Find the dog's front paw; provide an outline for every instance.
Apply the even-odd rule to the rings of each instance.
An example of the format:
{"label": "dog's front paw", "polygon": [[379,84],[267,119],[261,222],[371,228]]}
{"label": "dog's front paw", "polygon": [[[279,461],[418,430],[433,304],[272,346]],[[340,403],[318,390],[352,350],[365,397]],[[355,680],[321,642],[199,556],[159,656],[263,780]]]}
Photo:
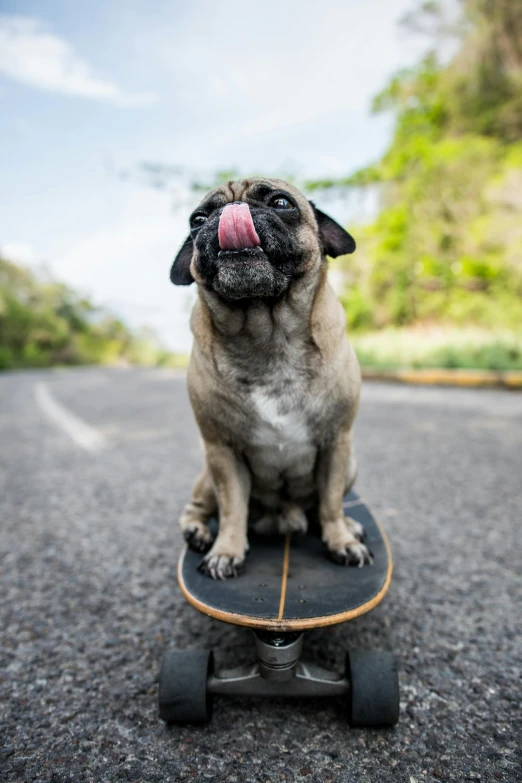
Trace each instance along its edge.
{"label": "dog's front paw", "polygon": [[344,547],[334,550],[328,548],[328,554],[333,561],[342,565],[356,566],[361,569],[364,565],[369,565],[373,564],[373,559],[371,553],[365,545],[357,541],[352,544],[345,544]]}
{"label": "dog's front paw", "polygon": [[373,563],[372,554],[360,539],[365,534],[361,525],[353,520],[343,518],[323,525],[323,539],[329,555],[333,561],[343,565],[352,565],[360,568]]}
{"label": "dog's front paw", "polygon": [[211,549],[198,566],[199,570],[216,580],[217,579],[221,580],[236,577],[243,573],[245,560],[246,549],[246,545],[240,545],[232,543],[220,542],[219,535]]}
{"label": "dog's front paw", "polygon": [[347,528],[359,541],[363,541],[365,537],[365,531],[363,525],[350,517],[344,517],[344,522]]}

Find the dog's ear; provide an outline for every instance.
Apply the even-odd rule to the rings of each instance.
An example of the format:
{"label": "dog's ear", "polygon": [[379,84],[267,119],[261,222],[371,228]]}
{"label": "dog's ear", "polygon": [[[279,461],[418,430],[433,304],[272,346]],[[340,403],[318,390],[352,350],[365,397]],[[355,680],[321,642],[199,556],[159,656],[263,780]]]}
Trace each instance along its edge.
{"label": "dog's ear", "polygon": [[351,235],[335,221],[320,210],[310,201],[319,228],[319,232],[325,252],[329,256],[333,258],[346,254],[353,253],[356,247],[355,241]]}
{"label": "dog's ear", "polygon": [[190,271],[190,266],[192,259],[194,248],[192,237],[188,236],[173,262],[170,272],[170,278],[171,282],[177,285],[189,285],[195,281]]}

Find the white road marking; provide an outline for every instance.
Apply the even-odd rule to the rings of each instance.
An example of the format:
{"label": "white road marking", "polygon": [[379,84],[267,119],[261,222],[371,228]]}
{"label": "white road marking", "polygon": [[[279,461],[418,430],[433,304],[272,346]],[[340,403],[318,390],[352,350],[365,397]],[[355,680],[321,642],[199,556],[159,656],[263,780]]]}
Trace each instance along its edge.
{"label": "white road marking", "polygon": [[109,444],[106,439],[100,432],[68,410],[55,399],[45,382],[38,382],[34,388],[35,398],[41,410],[79,446],[89,451],[93,452],[101,450]]}

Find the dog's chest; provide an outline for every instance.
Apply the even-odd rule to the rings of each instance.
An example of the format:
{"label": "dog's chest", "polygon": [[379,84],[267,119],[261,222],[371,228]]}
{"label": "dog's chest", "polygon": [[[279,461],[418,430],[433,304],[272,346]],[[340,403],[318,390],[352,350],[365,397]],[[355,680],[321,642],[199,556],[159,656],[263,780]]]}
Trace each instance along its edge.
{"label": "dog's chest", "polygon": [[258,458],[262,456],[272,469],[284,470],[303,458],[314,449],[308,422],[310,395],[304,387],[295,384],[287,385],[283,393],[268,389],[254,390],[251,395],[254,416],[251,434],[251,444],[256,450]]}
{"label": "dog's chest", "polygon": [[275,446],[282,447],[285,440],[296,445],[306,443],[309,439],[308,427],[306,421],[304,399],[300,398],[301,406],[294,404],[289,405],[285,399],[272,394],[256,390],[252,396],[257,416],[253,439],[258,445]]}

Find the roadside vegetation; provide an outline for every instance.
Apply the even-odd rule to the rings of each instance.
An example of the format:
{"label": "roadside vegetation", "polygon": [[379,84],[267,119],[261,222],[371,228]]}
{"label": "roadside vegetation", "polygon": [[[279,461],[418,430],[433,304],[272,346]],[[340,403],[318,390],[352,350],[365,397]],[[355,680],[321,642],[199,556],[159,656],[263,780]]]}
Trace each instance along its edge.
{"label": "roadside vegetation", "polygon": [[362,367],[387,370],[403,368],[414,368],[475,369],[501,371],[522,371],[522,331],[517,333],[509,330],[490,331],[474,327],[457,328],[433,326],[393,327],[378,331],[350,335],[351,341],[355,349]]}
{"label": "roadside vegetation", "polygon": [[176,366],[178,359],[163,348],[149,328],[133,331],[116,317],[45,273],[38,274],[0,258],[0,369],[90,364],[133,364],[149,366]]}

